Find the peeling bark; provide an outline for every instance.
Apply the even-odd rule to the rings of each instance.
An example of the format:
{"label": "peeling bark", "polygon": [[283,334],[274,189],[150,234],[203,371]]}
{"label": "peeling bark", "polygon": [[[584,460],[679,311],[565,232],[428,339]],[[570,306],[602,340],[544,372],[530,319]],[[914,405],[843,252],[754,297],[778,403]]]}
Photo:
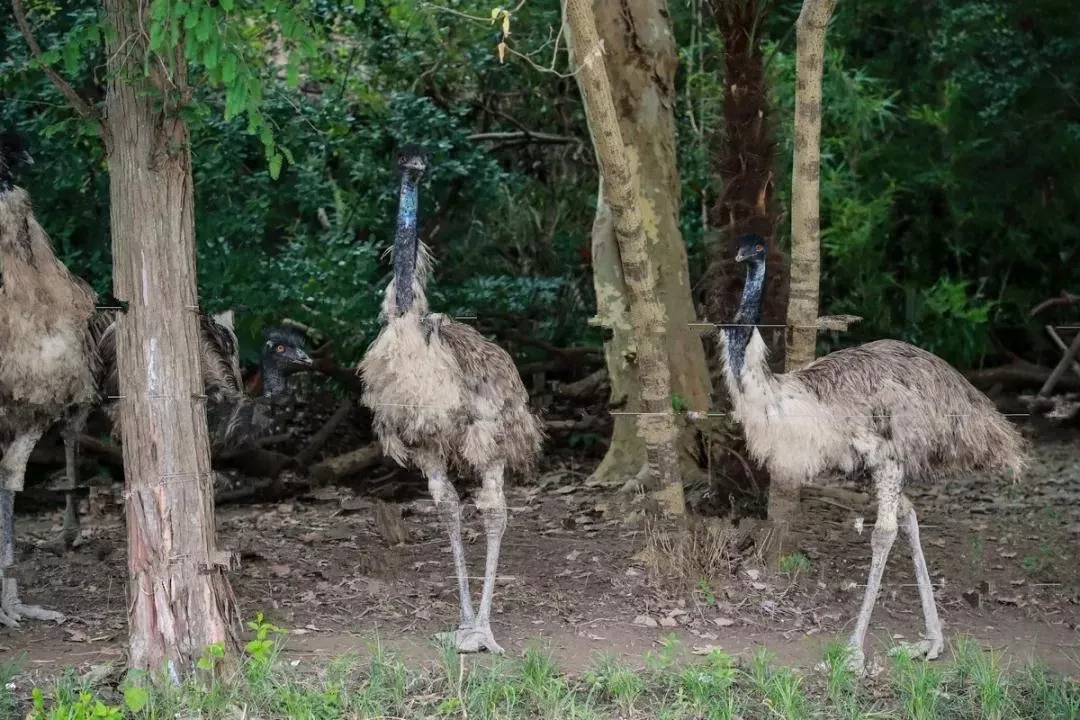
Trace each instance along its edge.
{"label": "peeling bark", "polygon": [[[584,102],[587,121],[603,180],[603,196],[610,211],[610,220],[617,247],[633,341],[633,354],[625,359],[636,364],[640,391],[640,414],[636,416],[636,427],[645,447],[646,464],[654,508],[660,516],[683,518],[685,509],[677,446],[678,433],[672,412],[671,383],[665,332],[669,319],[658,293],[657,271],[653,267],[647,223],[657,223],[656,209],[644,212],[636,167],[624,142],[605,60],[604,46],[599,37],[591,0],[565,0],[562,8],[577,82]],[[654,91],[657,113],[662,95]],[[648,95],[642,99],[642,107],[649,107]]]}
{"label": "peeling bark", "polygon": [[[632,182],[638,189],[646,247],[655,276],[656,294],[664,309],[667,364],[672,390],[690,410],[710,407],[710,382],[700,335],[689,326],[695,319],[686,251],[679,224],[681,186],[675,156],[675,79],[678,57],[666,1],[594,0],[595,22],[605,50],[606,69]],[[628,296],[611,210],[604,198],[602,179],[592,234],[592,255],[597,307],[595,323],[611,330],[611,339],[604,344],[613,406],[627,411],[641,408],[640,385],[634,333],[629,315]],[[601,483],[621,485],[639,473],[647,458],[635,417],[626,415],[615,418],[611,446],[593,477]],[[699,471],[694,428],[683,425],[679,435],[679,455],[683,476]]]}
{"label": "peeling bark", "polygon": [[129,557],[129,667],[166,675],[175,682],[192,669],[207,645],[218,643],[235,646],[233,597],[221,566],[228,563],[227,556],[216,551],[211,465],[198,352],[197,290],[191,161],[188,129],[179,111],[188,98],[182,40],[174,54],[174,74],[167,78],[164,62],[144,63],[147,37],[140,23],[150,14],[147,0],[105,0],[105,18],[114,31],[107,34],[110,78],[106,102],[110,140],[108,154],[115,297],[129,303],[129,311],[118,316],[117,345]]}

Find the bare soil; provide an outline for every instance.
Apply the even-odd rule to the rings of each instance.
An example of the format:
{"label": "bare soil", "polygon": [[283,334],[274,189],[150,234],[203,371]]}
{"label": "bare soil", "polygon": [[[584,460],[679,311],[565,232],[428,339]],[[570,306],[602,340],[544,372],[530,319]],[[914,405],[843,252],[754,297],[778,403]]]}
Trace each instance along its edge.
{"label": "bare soil", "polygon": [[[766,646],[783,663],[806,667],[820,659],[825,643],[846,636],[854,620],[869,562],[873,508],[847,508],[834,500],[805,497],[797,547],[810,563],[807,571],[769,576],[750,558],[732,558],[719,573],[679,584],[651,577],[636,556],[644,538],[603,513],[609,496],[585,486],[586,472],[569,466],[547,471],[534,486],[509,487],[510,522],[503,546],[492,624],[497,639],[512,656],[533,643],[550,648],[564,669],[574,674],[604,651],[636,665],[671,632],[690,648],[720,647],[737,656]],[[389,545],[373,499],[343,488],[324,488],[284,503],[220,507],[217,516],[220,546],[239,552],[242,564],[229,575],[245,620],[259,611],[289,630],[285,654],[302,662],[368,650],[375,640],[413,661],[425,662],[438,656],[431,637],[457,621],[457,599],[448,546],[430,500],[422,496],[389,508],[401,508],[407,541]],[[1076,558],[1080,536],[1080,441],[1074,438],[1043,440],[1034,447],[1031,470],[1019,484],[999,477],[980,477],[910,490],[920,514],[924,546],[947,635],[969,634],[1017,664],[1034,658],[1075,677],[1080,675],[1080,568]],[[16,630],[0,628],[0,658],[25,651],[31,673],[48,675],[67,665],[85,666],[123,657],[126,634],[126,564],[122,513],[84,518],[84,543],[70,554],[47,549],[60,530],[60,513],[54,512],[17,515],[23,600],[61,610],[69,616],[63,625],[29,623]],[[923,624],[907,547],[896,542],[870,632],[877,656],[895,638],[917,639]],[[469,504],[464,518],[471,573],[481,573],[484,545],[480,519]],[[863,533],[856,532],[858,515],[866,514]]]}

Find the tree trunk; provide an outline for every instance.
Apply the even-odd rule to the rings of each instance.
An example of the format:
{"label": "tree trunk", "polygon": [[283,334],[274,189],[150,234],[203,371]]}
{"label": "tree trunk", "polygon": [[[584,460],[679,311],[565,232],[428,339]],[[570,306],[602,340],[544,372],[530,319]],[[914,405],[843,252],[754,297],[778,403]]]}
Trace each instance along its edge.
{"label": "tree trunk", "polygon": [[598,35],[591,0],[565,0],[563,10],[577,83],[583,99],[587,121],[604,184],[606,202],[610,209],[612,226],[619,254],[634,343],[628,350],[626,359],[637,366],[640,391],[640,414],[636,416],[638,433],[643,440],[651,489],[659,516],[681,518],[686,513],[677,448],[678,431],[674,419],[671,394],[671,377],[665,345],[665,311],[647,247],[648,242],[637,179],[623,140],[605,65],[603,46]]}
{"label": "tree trunk", "polygon": [[[770,240],[766,283],[761,325],[783,325],[787,306],[788,263],[785,254],[774,238],[776,215],[772,200],[776,142],[773,133],[761,41],[764,22],[770,0],[710,0],[712,13],[724,42],[724,125],[710,133],[711,156],[717,158],[716,171],[722,181],[721,195],[709,211],[709,225],[720,232],[713,244],[713,259],[705,275],[705,306],[710,319],[717,322],[729,321],[741,295],[744,273],[732,261],[736,239],[745,233],[757,233]],[[785,352],[783,333],[765,327],[760,332],[770,348],[770,364],[777,372],[783,368]]]}
{"label": "tree trunk", "polygon": [[[675,73],[679,60],[665,0],[592,0],[599,35],[603,40],[612,99],[619,112],[619,124],[631,179],[638,189],[647,250],[656,273],[656,295],[665,310],[666,362],[671,377],[671,392],[681,398],[686,409],[705,410],[710,406],[710,381],[700,334],[689,325],[695,321],[686,251],[679,224],[681,190],[675,155]],[[627,294],[611,210],[606,201],[601,180],[592,237],[593,274],[598,307],[595,323],[612,332],[605,348],[613,408],[630,411],[641,408],[637,363],[634,359],[635,338],[629,317]],[[645,446],[633,415],[616,415],[610,448],[592,478],[602,484],[622,483],[638,474],[646,464]],[[683,477],[699,471],[695,428],[684,423],[679,438],[680,461]]]}
{"label": "tree trunk", "polygon": [[[148,0],[105,0],[110,78],[106,101],[108,130],[112,245],[114,264],[114,296],[130,305],[118,318],[117,349],[128,533],[130,668],[157,672],[164,669],[174,682],[190,669],[208,644],[235,644],[233,597],[221,567],[223,554],[216,552],[211,466],[199,361],[192,176],[188,130],[179,112],[188,97],[182,39],[171,57],[153,58],[144,66],[147,36],[142,24],[150,12]],[[171,58],[174,70],[170,78],[165,72]]]}
{"label": "tree trunk", "polygon": [[[837,0],[804,0],[796,28],[796,96],[792,193],[792,253],[790,295],[787,323],[788,343],[786,371],[796,370],[810,363],[815,358],[820,274],[820,227],[819,204],[821,107],[823,55],[827,24]],[[763,554],[774,568],[784,552],[789,528],[799,509],[799,487],[782,485],[773,478],[770,484],[768,515],[771,532]]]}
{"label": "tree trunk", "polygon": [[823,59],[827,25],[837,0],[805,0],[797,22],[796,81],[791,221],[792,252],[790,292],[787,326],[789,340],[785,369],[789,372],[809,364],[815,357],[819,303],[820,259],[820,210],[819,206],[821,107]]}

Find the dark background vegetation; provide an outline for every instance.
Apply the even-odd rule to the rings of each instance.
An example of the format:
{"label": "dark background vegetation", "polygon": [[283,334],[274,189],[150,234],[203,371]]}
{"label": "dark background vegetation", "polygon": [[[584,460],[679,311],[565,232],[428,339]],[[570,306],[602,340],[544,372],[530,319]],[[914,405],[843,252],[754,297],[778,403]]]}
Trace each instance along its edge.
{"label": "dark background vegetation", "polygon": [[[513,18],[513,47],[532,58],[496,59],[499,27],[403,1],[318,2],[317,15],[338,20],[318,29],[329,38],[298,93],[268,64],[268,112],[294,160],[272,181],[259,139],[247,134],[245,119],[222,120],[221,99],[208,89],[191,112],[201,293],[206,309],[238,308],[243,353],[251,360],[259,326],[287,315],[333,336],[341,361],[354,362],[373,335],[388,268],[382,255],[391,239],[395,193],[392,151],[401,142],[423,141],[436,158],[423,197],[424,232],[438,260],[432,304],[500,335],[522,326],[557,348],[601,342],[585,323],[593,310],[589,255],[596,172],[574,79],[547,72],[559,19],[558,2],[530,1]],[[1053,353],[1026,324],[1031,305],[1080,283],[1080,15],[1070,0],[1007,3],[964,0],[905,2],[841,2],[829,33],[824,95],[822,208],[823,236],[822,312],[851,312],[866,318],[844,343],[889,335],[920,344],[963,368],[1019,354],[1033,360]],[[110,289],[108,194],[102,146],[38,69],[27,69],[27,52],[5,2],[0,4],[0,122],[29,134],[37,162],[25,179],[42,221],[66,263],[104,292]],[[696,23],[693,0],[670,0],[682,61],[678,81],[679,162],[683,186],[683,227],[696,282],[719,243],[702,225],[701,207],[719,191],[708,153],[722,125],[722,48],[707,13]],[[28,2],[44,48],[62,35],[65,72],[84,95],[101,96],[104,58],[84,28],[97,19],[97,2]],[[770,5],[764,27],[781,166],[777,170],[778,207],[786,208],[790,176],[795,1]],[[555,143],[532,138],[486,139],[475,135],[522,131],[553,134]],[[469,0],[453,7],[486,18],[492,7]],[[520,343],[521,361],[544,357],[544,346]],[[786,216],[777,236],[787,242]]]}

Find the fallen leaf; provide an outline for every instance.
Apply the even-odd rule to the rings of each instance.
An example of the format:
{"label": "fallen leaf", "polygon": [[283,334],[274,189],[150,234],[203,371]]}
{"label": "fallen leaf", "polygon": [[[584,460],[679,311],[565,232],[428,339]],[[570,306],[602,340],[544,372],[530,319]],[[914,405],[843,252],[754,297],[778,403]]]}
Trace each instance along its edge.
{"label": "fallen leaf", "polygon": [[286,577],[290,575],[292,571],[290,566],[281,564],[270,565],[270,570],[275,576],[280,577]]}
{"label": "fallen leaf", "polygon": [[660,626],[669,628],[678,627],[678,621],[673,617],[662,617],[659,622]]}
{"label": "fallen leaf", "polygon": [[727,627],[735,625],[735,620],[725,617],[712,618],[712,621],[714,624],[720,627]]}
{"label": "fallen leaf", "polygon": [[658,625],[657,621],[648,615],[643,614],[634,618],[633,623],[635,625],[647,627],[657,627]]}

